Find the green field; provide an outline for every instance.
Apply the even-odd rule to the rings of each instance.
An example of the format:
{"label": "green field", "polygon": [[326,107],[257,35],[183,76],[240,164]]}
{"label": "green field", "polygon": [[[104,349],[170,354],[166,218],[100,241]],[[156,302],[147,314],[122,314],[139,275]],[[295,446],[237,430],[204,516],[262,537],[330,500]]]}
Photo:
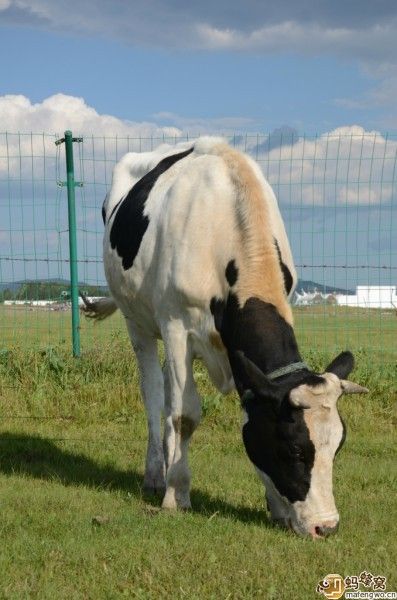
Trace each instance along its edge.
{"label": "green field", "polygon": [[387,577],[387,590],[397,590],[396,563],[397,528],[395,427],[397,382],[396,371],[397,319],[394,312],[346,310],[321,307],[296,310],[296,327],[304,358],[319,371],[330,357],[346,347],[356,351],[357,367],[352,378],[370,389],[370,395],[341,398],[340,409],[348,428],[348,438],[335,463],[335,499],[341,515],[340,533],[326,540],[304,540],[270,525],[266,511],[262,486],[246,457],[240,437],[240,408],[235,394],[222,399],[209,382],[201,365],[196,364],[196,377],[203,399],[204,417],[191,445],[193,511],[172,515],[159,511],[160,499],[145,496],[142,491],[143,468],[146,439],[144,412],[139,397],[136,367],[119,314],[101,324],[82,321],[82,359],[70,358],[70,314],[0,308],[0,429],[0,598],[77,599],[139,598],[238,599],[295,599],[322,598],[314,590],[325,574],[358,575],[363,571]]}
{"label": "green field", "polygon": [[[397,315],[396,310],[358,309],[322,305],[294,308],[296,331],[301,348],[306,352],[310,350],[334,353],[345,347],[360,352],[364,352],[382,363],[395,361],[397,352]],[[53,311],[21,307],[6,307],[0,304],[0,348],[17,346],[32,347],[42,347],[55,344],[66,349],[71,345],[71,311]],[[110,336],[119,336],[126,339],[125,325],[119,312],[99,326],[93,326],[92,322],[81,318],[81,342],[83,351],[97,347],[98,341],[106,343]]]}

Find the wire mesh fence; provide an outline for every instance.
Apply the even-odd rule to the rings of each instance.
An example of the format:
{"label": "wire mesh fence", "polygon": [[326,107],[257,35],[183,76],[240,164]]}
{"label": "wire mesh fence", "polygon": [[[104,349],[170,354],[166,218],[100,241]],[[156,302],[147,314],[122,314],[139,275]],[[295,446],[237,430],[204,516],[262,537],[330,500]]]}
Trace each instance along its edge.
{"label": "wire mesh fence", "polygon": [[[397,253],[396,234],[397,136],[368,133],[351,128],[324,135],[310,136],[291,134],[239,134],[226,136],[232,145],[248,153],[259,163],[277,196],[300,277],[295,298],[295,312],[298,335],[309,345],[332,351],[346,346],[366,349],[370,356],[394,360],[397,329]],[[64,148],[54,143],[61,135],[22,133],[0,133],[0,345],[4,348],[21,344],[28,347],[56,344],[70,346],[71,325],[67,198],[66,189],[60,184],[66,179]],[[78,288],[90,296],[101,296],[107,293],[102,263],[102,233],[101,205],[110,185],[113,166],[127,152],[147,152],[164,143],[175,144],[190,137],[157,138],[103,137],[85,135],[74,147],[75,180],[82,183],[76,190]],[[108,321],[96,326],[81,320],[81,343],[83,352],[114,335],[125,335],[121,315],[116,315]]]}

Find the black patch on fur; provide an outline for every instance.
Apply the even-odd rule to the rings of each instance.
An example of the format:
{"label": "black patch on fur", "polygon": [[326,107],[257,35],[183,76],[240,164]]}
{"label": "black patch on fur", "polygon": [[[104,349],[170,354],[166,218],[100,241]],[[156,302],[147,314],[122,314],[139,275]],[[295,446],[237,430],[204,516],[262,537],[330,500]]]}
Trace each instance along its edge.
{"label": "black patch on fur", "polygon": [[346,439],[347,431],[346,426],[344,420],[340,417],[343,428],[343,431],[341,440],[336,451],[335,455],[338,454],[338,453],[342,447]]}
{"label": "black patch on fur", "polygon": [[279,410],[275,410],[274,405],[259,398],[255,398],[246,402],[245,407],[248,417],[248,421],[243,427],[243,440],[248,456],[255,466],[270,477],[277,490],[291,502],[301,501],[305,499],[310,488],[311,474],[314,462],[315,450],[313,443],[310,439],[309,431],[303,417],[303,411],[292,407],[285,396],[280,406]]}
{"label": "black patch on fur", "polygon": [[116,213],[110,233],[110,239],[111,247],[117,250],[118,255],[122,258],[122,266],[126,270],[132,267],[134,260],[139,250],[140,244],[149,224],[149,219],[144,213],[145,203],[158,178],[174,164],[185,157],[193,151],[193,148],[180,153],[169,156],[160,161],[157,166],[139,180],[132,188],[125,197]]}
{"label": "black patch on fur", "polygon": [[303,417],[303,409],[293,407],[289,401],[289,394],[292,389],[304,383],[316,385],[324,382],[323,378],[307,369],[285,375],[272,381],[260,391],[260,383],[251,381],[238,351],[240,351],[265,374],[281,367],[301,360],[293,329],[279,313],[274,305],[253,297],[248,299],[242,308],[239,304],[236,295],[230,292],[226,301],[218,298],[212,298],[210,307],[217,328],[228,351],[230,363],[236,386],[241,397],[248,390],[255,391],[243,403],[249,419],[243,428],[243,439],[248,456],[255,466],[269,476],[280,493],[291,502],[305,499],[310,488],[311,472],[314,463],[315,449],[310,437],[308,429]]}
{"label": "black patch on fur", "polygon": [[281,252],[278,243],[276,239],[274,239],[275,244],[278,256],[279,262],[283,275],[284,281],[284,285],[286,292],[287,296],[288,296],[292,288],[293,284],[293,279],[291,273],[286,265],[282,260]]}
{"label": "black patch on fur", "polygon": [[229,261],[225,271],[225,275],[230,287],[234,286],[237,281],[238,277],[238,269],[236,266],[234,258],[233,260]]}
{"label": "black patch on fur", "polygon": [[121,203],[123,201],[124,197],[120,199],[113,208],[110,214],[109,218],[109,222],[117,209]]}
{"label": "black patch on fur", "polygon": [[220,332],[222,326],[223,314],[225,307],[225,303],[223,300],[212,297],[210,304],[210,309],[214,319],[215,328]]}
{"label": "black patch on fur", "polygon": [[235,354],[237,350],[241,351],[262,370],[265,374],[284,366],[301,360],[293,329],[279,313],[274,305],[253,297],[248,299],[243,307],[240,307],[236,295],[230,291],[226,302],[218,298],[212,298],[210,306],[211,311],[214,316],[215,325],[229,354],[229,359],[238,391],[244,386],[244,376],[238,363]]}
{"label": "black patch on fur", "polygon": [[103,223],[105,226],[106,220],[106,215],[105,206],[106,198],[103,203],[101,212],[102,214]]}
{"label": "black patch on fur", "polygon": [[269,379],[255,363],[246,357],[244,353],[237,350],[234,354],[234,360],[244,379],[246,389],[248,389],[255,395],[265,398],[269,401],[273,401],[277,407],[278,407],[285,396],[290,390],[303,384],[314,387],[325,383],[325,379],[320,375],[312,372],[307,368],[304,368],[285,374],[274,379]]}

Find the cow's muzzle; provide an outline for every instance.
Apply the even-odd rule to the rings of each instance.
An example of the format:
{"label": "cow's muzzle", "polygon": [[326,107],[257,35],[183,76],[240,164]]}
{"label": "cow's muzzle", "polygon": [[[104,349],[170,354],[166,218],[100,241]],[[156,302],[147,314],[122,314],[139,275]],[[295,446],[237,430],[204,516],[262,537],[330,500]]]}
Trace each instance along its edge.
{"label": "cow's muzzle", "polygon": [[328,522],[316,525],[310,529],[310,534],[313,539],[320,538],[325,538],[332,534],[338,532],[339,524],[338,520],[333,522]]}

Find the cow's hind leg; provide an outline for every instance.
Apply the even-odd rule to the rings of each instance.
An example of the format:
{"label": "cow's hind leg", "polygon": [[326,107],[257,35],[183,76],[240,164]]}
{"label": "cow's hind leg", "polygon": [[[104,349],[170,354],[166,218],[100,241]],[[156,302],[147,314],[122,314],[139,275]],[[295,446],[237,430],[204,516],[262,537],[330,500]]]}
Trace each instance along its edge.
{"label": "cow's hind leg", "polygon": [[163,502],[163,508],[171,509],[180,508],[190,508],[190,472],[188,462],[188,448],[191,437],[200,420],[201,412],[201,405],[194,381],[192,363],[193,358],[190,350],[188,336],[183,324],[174,322],[167,325],[162,333],[165,346],[166,358],[166,412],[168,429],[172,426],[174,432],[166,431],[167,463],[169,460],[169,467],[167,473],[166,492]]}
{"label": "cow's hind leg", "polygon": [[129,335],[137,358],[140,374],[140,382],[141,392],[146,411],[148,430],[148,442],[144,480],[144,491],[163,494],[165,489],[165,473],[164,456],[161,435],[161,416],[164,406],[164,385],[162,372],[158,358],[157,345],[157,340],[140,332],[131,320],[126,319]]}
{"label": "cow's hind leg", "polygon": [[169,370],[166,362],[163,368],[165,404],[164,409],[164,429],[163,446],[166,470],[167,473],[173,461],[175,449],[175,433],[172,418],[172,413],[171,390]]}

